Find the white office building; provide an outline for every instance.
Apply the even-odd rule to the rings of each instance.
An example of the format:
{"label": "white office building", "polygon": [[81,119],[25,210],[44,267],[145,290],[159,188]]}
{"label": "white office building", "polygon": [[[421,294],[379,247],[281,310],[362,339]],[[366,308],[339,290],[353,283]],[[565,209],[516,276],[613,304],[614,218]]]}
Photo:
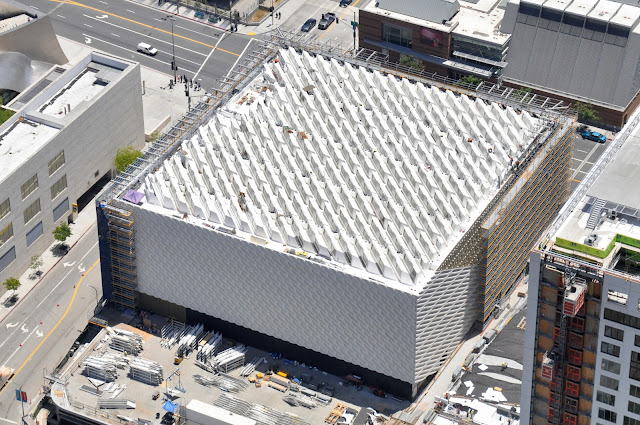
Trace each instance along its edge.
{"label": "white office building", "polygon": [[0,127],[0,281],[21,275],[26,269],[31,256],[41,254],[54,240],[52,231],[60,222],[72,220],[73,208],[87,202],[81,198],[102,177],[111,175],[116,149],[130,145],[140,149],[144,144],[140,70],[136,63],[97,53],[92,53],[71,67],[53,66],[37,81],[20,93],[7,107],[17,112]]}

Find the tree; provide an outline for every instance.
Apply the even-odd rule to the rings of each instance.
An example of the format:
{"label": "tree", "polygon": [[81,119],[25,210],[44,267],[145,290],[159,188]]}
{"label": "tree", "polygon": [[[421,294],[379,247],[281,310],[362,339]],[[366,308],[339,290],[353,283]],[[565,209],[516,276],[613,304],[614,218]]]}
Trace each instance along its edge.
{"label": "tree", "polygon": [[532,91],[531,88],[525,87],[521,87],[520,89],[515,92],[514,93],[515,98],[519,101],[520,101],[523,99]]}
{"label": "tree", "polygon": [[593,109],[593,104],[587,103],[577,102],[575,105],[575,109],[578,115],[578,119],[580,122],[591,121],[598,121],[599,119],[598,113]]}
{"label": "tree", "polygon": [[420,72],[424,69],[424,65],[422,61],[418,59],[408,55],[402,54],[400,58],[400,64],[407,67],[411,68],[411,70],[415,71]]}
{"label": "tree", "polygon": [[463,77],[456,82],[456,85],[467,88],[473,90],[477,88],[483,81],[481,78],[474,76],[470,75],[466,75],[468,76]]}
{"label": "tree", "polygon": [[119,173],[123,171],[131,164],[141,155],[141,151],[138,150],[131,146],[129,146],[117,150],[116,156],[114,160],[114,164],[118,172]]}
{"label": "tree", "polygon": [[11,277],[6,280],[3,284],[7,290],[9,290],[16,291],[21,285],[20,281],[18,279]]}
{"label": "tree", "polygon": [[160,136],[160,132],[157,130],[153,132],[149,135],[149,137],[148,141],[151,142],[155,142]]}
{"label": "tree", "polygon": [[67,223],[63,222],[61,224],[56,227],[53,231],[54,238],[64,244],[65,240],[72,235],[72,233],[71,229]]}
{"label": "tree", "polygon": [[35,256],[32,256],[30,261],[29,268],[34,271],[33,272],[37,277],[40,273],[39,269],[43,266],[43,261],[41,257],[37,255],[33,255]]}

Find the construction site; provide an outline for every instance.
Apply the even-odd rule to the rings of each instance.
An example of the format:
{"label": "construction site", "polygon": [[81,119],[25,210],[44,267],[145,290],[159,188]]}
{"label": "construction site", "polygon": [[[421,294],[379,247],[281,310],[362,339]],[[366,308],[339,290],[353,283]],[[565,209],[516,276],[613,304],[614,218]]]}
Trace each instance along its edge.
{"label": "construction site", "polygon": [[190,324],[202,323],[244,343],[303,362],[312,362],[337,375],[355,374],[374,386],[411,399],[429,381],[472,327],[485,328],[526,266],[526,254],[568,195],[568,172],[572,154],[573,122],[562,102],[534,96],[523,105],[513,90],[487,84],[473,92],[406,75],[391,75],[375,61],[375,53],[362,51],[348,57],[312,48],[301,49],[289,37],[274,37],[247,58],[219,91],[204,100],[100,195],[97,208],[104,296],[120,309],[146,309]]}
{"label": "construction site", "polygon": [[49,377],[52,383],[50,395],[56,410],[57,419],[67,423],[148,423],[177,424],[306,425],[322,423],[335,424],[341,418],[341,423],[364,425],[368,419],[378,424],[386,418],[381,412],[393,412],[406,407],[406,402],[374,394],[369,390],[358,385],[357,377],[338,378],[312,367],[285,359],[274,353],[268,353],[228,340],[218,332],[205,330],[202,324],[191,326],[157,316],[148,316],[143,321],[152,327],[140,329],[124,324],[103,328],[92,341],[81,346],[75,355],[55,377]]}
{"label": "construction site", "polygon": [[588,425],[598,418],[608,422],[630,424],[637,423],[640,417],[634,406],[639,405],[640,374],[635,371],[639,356],[638,345],[640,282],[639,274],[640,202],[636,192],[626,190],[628,183],[639,178],[635,160],[640,150],[638,139],[638,114],[634,114],[632,123],[616,137],[575,192],[530,257],[529,303],[525,341],[522,393],[522,420],[534,424]]}

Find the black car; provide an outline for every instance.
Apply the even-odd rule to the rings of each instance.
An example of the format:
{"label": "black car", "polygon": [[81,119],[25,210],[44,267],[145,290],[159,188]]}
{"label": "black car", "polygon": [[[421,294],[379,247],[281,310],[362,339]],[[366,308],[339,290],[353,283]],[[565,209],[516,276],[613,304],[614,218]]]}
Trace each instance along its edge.
{"label": "black car", "polygon": [[349,6],[352,2],[352,0],[341,0],[339,4],[340,7],[345,7]]}
{"label": "black car", "polygon": [[336,19],[335,14],[331,13],[327,13],[323,15],[318,25],[318,28],[324,30],[328,28]]}
{"label": "black car", "polygon": [[301,31],[306,32],[308,32],[315,27],[317,22],[316,19],[310,18],[304,23],[301,29]]}

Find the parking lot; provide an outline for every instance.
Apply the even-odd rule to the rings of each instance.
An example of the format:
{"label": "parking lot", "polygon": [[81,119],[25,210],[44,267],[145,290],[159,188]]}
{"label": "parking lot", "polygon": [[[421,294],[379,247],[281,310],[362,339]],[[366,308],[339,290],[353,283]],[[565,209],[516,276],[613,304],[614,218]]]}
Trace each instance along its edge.
{"label": "parking lot", "polygon": [[570,175],[571,191],[573,191],[591,169],[594,164],[611,142],[614,136],[611,132],[594,128],[590,128],[594,131],[599,131],[607,136],[607,142],[603,143],[599,143],[595,141],[584,139],[578,134],[574,144],[574,152],[572,166],[570,170]]}

